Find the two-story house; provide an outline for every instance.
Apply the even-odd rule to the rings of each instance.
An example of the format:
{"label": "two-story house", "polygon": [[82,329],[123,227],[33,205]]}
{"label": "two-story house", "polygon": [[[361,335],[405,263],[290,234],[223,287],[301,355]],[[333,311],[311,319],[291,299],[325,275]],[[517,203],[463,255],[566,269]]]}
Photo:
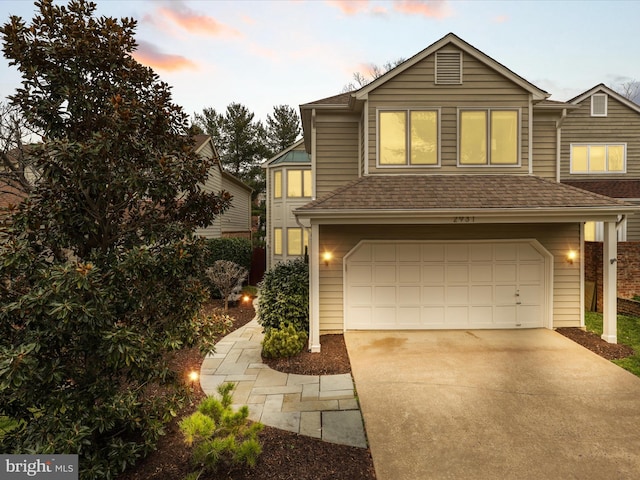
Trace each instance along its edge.
{"label": "two-story house", "polygon": [[[563,184],[561,157],[573,148],[574,168],[584,168],[585,154],[578,144],[590,146],[591,139],[573,140],[563,132],[571,112],[580,110],[580,98],[574,103],[547,100],[550,95],[451,33],[360,90],[304,104],[301,108],[305,149],[311,158],[311,201],[293,211],[298,225],[304,226],[309,236],[310,288],[310,350],[320,351],[320,333],[360,329],[417,329],[548,328],[583,325],[584,297],[582,254],[585,222],[602,222],[604,247],[604,339],[616,342],[616,232],[622,218],[639,210],[634,204]],[[270,193],[282,188],[282,175],[269,168]],[[610,149],[613,168],[621,141],[597,140]],[[592,151],[586,152],[587,169],[592,163]]]}

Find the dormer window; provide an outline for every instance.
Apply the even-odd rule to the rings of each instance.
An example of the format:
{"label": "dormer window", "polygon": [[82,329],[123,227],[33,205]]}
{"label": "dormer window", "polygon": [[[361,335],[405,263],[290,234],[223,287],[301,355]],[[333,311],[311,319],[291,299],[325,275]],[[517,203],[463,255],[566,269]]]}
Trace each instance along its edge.
{"label": "dormer window", "polygon": [[599,93],[591,95],[591,117],[606,117],[607,115],[608,98],[607,94]]}

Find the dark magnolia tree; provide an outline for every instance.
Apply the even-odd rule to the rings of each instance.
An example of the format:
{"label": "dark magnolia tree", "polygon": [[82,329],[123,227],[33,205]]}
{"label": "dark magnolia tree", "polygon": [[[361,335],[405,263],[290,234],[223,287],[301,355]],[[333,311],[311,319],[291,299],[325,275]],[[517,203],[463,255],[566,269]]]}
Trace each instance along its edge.
{"label": "dark magnolia tree", "polygon": [[270,156],[273,156],[284,150],[293,144],[298,138],[301,131],[300,119],[296,111],[291,107],[287,105],[274,106],[273,116],[267,114],[267,145],[270,151]]}
{"label": "dark magnolia tree", "polygon": [[133,60],[135,20],[95,17],[96,5],[83,0],[71,0],[64,6],[45,0],[36,3],[37,12],[30,24],[13,15],[0,29],[4,55],[22,74],[22,85],[10,99],[30,127],[41,134],[43,141],[27,153],[41,177],[10,223],[2,226],[0,249],[0,415],[18,426],[4,437],[0,449],[5,453],[79,453],[81,478],[110,478],[153,448],[164,426],[188,396],[189,389],[183,375],[168,367],[174,350],[200,343],[210,348],[216,325],[196,315],[206,292],[199,280],[203,265],[201,244],[192,235],[195,228],[207,225],[230,204],[228,193],[207,194],[198,187],[205,181],[213,161],[195,155],[186,114],[171,101],[170,89],[153,71]]}

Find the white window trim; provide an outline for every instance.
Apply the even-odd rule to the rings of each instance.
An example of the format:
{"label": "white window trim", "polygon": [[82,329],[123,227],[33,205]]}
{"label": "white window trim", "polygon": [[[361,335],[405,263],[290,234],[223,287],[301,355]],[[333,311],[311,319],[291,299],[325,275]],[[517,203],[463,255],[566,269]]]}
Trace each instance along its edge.
{"label": "white window trim", "polygon": [[[426,168],[441,168],[441,107],[410,107],[390,108],[376,108],[376,168],[385,169],[404,169],[409,168],[413,169]],[[392,165],[382,164],[380,160],[380,112],[407,112],[407,127],[409,126],[410,114],[413,111],[436,112],[437,116],[436,121],[437,135],[436,133],[437,149],[437,160],[436,164],[410,164],[410,151],[407,147],[406,159],[406,163],[401,165]],[[405,143],[409,148],[410,144],[410,128],[407,128],[406,133]]]}
{"label": "white window trim", "polygon": [[[590,113],[592,117],[607,117],[608,111],[608,95],[605,93],[594,93],[593,95],[592,93],[590,104],[591,108],[591,112]],[[604,113],[594,113],[594,105],[593,98],[595,97],[603,97],[605,101],[604,102]]]}
{"label": "white window trim", "polygon": [[[522,111],[522,107],[457,107],[457,129],[456,133],[457,137],[457,167],[462,168],[520,168],[522,165],[521,157],[522,151],[522,131],[521,127]],[[490,146],[491,132],[490,126],[491,122],[490,111],[517,111],[517,162],[513,164],[492,164],[490,156],[490,148],[487,149],[487,164],[467,164],[461,163],[460,155],[461,139],[461,112],[465,111],[483,111],[487,112],[487,146]]]}
{"label": "white window trim", "polygon": [[[619,175],[627,173],[627,143],[625,142],[600,143],[596,142],[592,143],[570,143],[570,174],[581,175]],[[573,164],[573,146],[584,146],[588,147],[595,146],[617,146],[619,145],[623,146],[623,156],[624,168],[620,171],[609,171],[608,168],[608,156],[606,166],[607,170],[594,172],[588,171],[574,171]]]}

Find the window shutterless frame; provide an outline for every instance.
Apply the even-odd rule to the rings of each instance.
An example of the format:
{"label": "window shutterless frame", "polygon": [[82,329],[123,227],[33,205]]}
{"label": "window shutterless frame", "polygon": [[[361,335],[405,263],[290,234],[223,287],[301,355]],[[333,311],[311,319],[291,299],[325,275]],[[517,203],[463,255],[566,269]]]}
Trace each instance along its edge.
{"label": "window shutterless frame", "polygon": [[[437,168],[441,167],[440,152],[440,124],[441,108],[408,107],[401,108],[381,108],[376,110],[376,164],[377,168]],[[434,162],[428,159],[434,157]]]}
{"label": "window shutterless frame", "polygon": [[607,174],[626,174],[627,144],[623,142],[618,143],[570,143],[570,174],[586,174],[590,175]]}
{"label": "window shutterless frame", "polygon": [[[457,112],[457,166],[467,168],[508,167],[508,168],[521,167],[521,146],[522,142],[521,127],[522,109],[518,107],[505,108],[489,107],[458,107]],[[505,161],[504,159],[509,157],[501,147],[514,149],[513,156],[514,162]],[[515,113],[515,122],[510,125],[509,120]]]}

